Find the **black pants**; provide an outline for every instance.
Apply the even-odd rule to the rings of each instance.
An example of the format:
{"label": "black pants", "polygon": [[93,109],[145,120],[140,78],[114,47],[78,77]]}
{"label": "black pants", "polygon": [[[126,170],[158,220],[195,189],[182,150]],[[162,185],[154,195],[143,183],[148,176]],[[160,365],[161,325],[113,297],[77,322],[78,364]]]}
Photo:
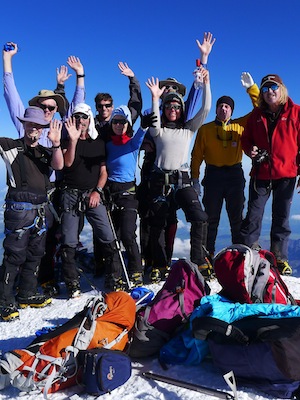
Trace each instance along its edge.
{"label": "black pants", "polygon": [[125,183],[109,181],[107,185],[111,198],[112,206],[111,215],[118,239],[122,242],[126,251],[128,262],[127,267],[129,274],[136,272],[142,272],[141,256],[136,239],[137,220],[138,210],[138,202],[135,191],[135,182],[127,182]]}
{"label": "black pants", "polygon": [[231,230],[231,235],[232,243],[238,243],[241,225],[243,218],[243,214],[245,198],[244,196],[245,180],[241,164],[237,164],[230,167],[217,167],[209,165],[206,166],[204,179],[201,181],[204,188],[203,203],[205,210],[208,215],[208,224],[207,247],[208,250],[211,254],[215,252],[215,245],[221,213],[224,201],[224,199]]}
{"label": "black pants", "polygon": [[168,216],[180,207],[183,211],[187,221],[191,223],[190,239],[191,247],[191,251],[190,255],[191,261],[199,265],[205,263],[205,254],[207,231],[207,215],[203,210],[197,194],[190,184],[190,180],[186,172],[181,173],[177,172],[168,175],[169,186],[165,184],[166,180],[164,174],[159,172],[153,172],[150,183],[150,191],[152,196],[152,200],[150,212],[152,255],[155,267],[162,268],[166,267],[168,260],[165,248],[165,241],[164,230],[167,224]]}
{"label": "black pants", "polygon": [[0,269],[0,300],[6,304],[15,302],[14,289],[15,279],[19,278],[18,285],[18,292],[25,296],[33,295],[37,290],[37,278],[40,261],[45,251],[45,246],[46,232],[43,227],[43,223],[40,219],[41,212],[44,214],[46,227],[51,227],[54,218],[46,205],[42,211],[37,209],[29,210],[15,210],[9,207],[5,210],[4,215],[5,232],[6,234],[3,244],[4,252],[3,263]]}
{"label": "black pants", "polygon": [[258,242],[261,231],[264,209],[267,201],[272,193],[272,220],[270,236],[271,244],[270,249],[278,259],[284,260],[288,260],[288,242],[291,232],[289,224],[289,219],[291,204],[295,186],[296,178],[284,178],[272,181],[271,189],[267,189],[270,185],[270,181],[262,180],[255,180],[253,177],[250,181],[249,190],[248,211],[245,219],[242,224],[241,231],[241,242],[250,247]]}

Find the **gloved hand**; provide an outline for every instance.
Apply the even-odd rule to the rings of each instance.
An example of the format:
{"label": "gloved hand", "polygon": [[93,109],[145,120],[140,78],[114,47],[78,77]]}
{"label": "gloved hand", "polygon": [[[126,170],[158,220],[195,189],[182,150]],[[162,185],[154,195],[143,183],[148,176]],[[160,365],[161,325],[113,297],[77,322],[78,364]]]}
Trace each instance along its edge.
{"label": "gloved hand", "polygon": [[243,72],[241,76],[241,80],[242,86],[246,89],[250,88],[253,84],[254,86],[254,81],[250,73],[248,72]]}
{"label": "gloved hand", "polygon": [[154,127],[154,125],[157,121],[157,117],[154,113],[154,112],[149,113],[151,114],[141,115],[141,126],[144,130],[145,129],[149,127]]}
{"label": "gloved hand", "polygon": [[197,178],[193,178],[192,181],[192,185],[194,189],[198,195],[199,196],[201,196],[201,187],[199,181],[199,179]]}

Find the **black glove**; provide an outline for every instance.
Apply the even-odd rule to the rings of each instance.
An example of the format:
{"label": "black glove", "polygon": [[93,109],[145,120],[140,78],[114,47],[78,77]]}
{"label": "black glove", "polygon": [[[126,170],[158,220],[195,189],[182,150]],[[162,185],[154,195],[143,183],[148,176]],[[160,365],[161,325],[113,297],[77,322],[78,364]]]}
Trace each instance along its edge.
{"label": "black glove", "polygon": [[144,129],[150,127],[154,127],[154,125],[157,121],[157,116],[153,113],[155,112],[151,112],[150,114],[145,115],[141,115],[141,127]]}

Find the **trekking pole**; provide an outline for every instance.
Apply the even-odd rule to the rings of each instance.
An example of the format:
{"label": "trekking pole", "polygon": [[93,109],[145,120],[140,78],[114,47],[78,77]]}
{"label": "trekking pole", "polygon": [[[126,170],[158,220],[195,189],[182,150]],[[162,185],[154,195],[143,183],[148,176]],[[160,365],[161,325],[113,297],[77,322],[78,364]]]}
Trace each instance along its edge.
{"label": "trekking pole", "polygon": [[232,399],[236,400],[236,397],[231,394],[227,392],[216,389],[213,389],[208,387],[187,382],[179,380],[174,378],[168,377],[150,372],[145,372],[141,374],[146,378],[159,381],[177,386],[187,389],[196,391],[197,392],[216,397],[222,399]]}
{"label": "trekking pole", "polygon": [[80,275],[84,277],[93,290],[94,290],[99,293],[102,292],[98,287],[94,285],[90,278],[85,274],[82,268],[81,268],[77,265],[76,267],[78,272],[79,272]]}
{"label": "trekking pole", "polygon": [[126,267],[122,253],[120,243],[116,234],[116,233],[111,215],[111,214],[107,207],[106,208],[108,217],[110,225],[112,230],[119,256],[121,262],[125,277],[128,287],[129,290],[131,290],[131,282],[130,282]]}

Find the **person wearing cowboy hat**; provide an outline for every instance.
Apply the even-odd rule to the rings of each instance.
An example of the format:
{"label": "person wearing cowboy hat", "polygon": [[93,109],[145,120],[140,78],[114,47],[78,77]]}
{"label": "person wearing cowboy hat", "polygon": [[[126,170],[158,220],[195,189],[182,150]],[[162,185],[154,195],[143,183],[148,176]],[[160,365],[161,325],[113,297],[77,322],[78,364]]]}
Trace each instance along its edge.
{"label": "person wearing cowboy hat", "polygon": [[[17,117],[24,127],[24,137],[20,139],[0,138],[0,154],[5,162],[7,169],[7,181],[8,189],[5,201],[5,208],[4,219],[6,236],[3,242],[4,252],[3,263],[0,269],[0,316],[5,322],[19,317],[18,307],[43,307],[51,303],[51,299],[37,291],[37,274],[40,262],[45,250],[46,230],[51,226],[53,219],[49,205],[47,193],[51,187],[49,179],[52,169],[58,170],[63,168],[63,157],[60,145],[62,123],[56,120],[50,121],[46,120],[42,108],[31,106],[25,110],[24,116]],[[44,128],[48,128],[48,138],[52,144],[51,150],[41,146],[38,142]],[[14,297],[14,290],[15,280],[19,274],[17,295]]]}
{"label": "person wearing cowboy hat", "polygon": [[[102,198],[102,192],[107,180],[107,174],[105,158],[105,143],[99,136],[94,123],[94,118],[90,106],[84,103],[80,103],[75,106],[72,116],[66,120],[65,125],[68,135],[62,142],[65,164],[63,171],[61,205],[61,238],[62,270],[67,289],[68,297],[73,298],[81,295],[80,281],[75,259],[78,240],[78,231],[80,222],[83,214],[92,226],[94,234],[101,243],[103,254],[107,263],[107,269],[120,272],[121,266],[114,236]],[[118,282],[114,282],[116,286],[110,289],[116,289]]]}
{"label": "person wearing cowboy hat", "polygon": [[[231,235],[232,243],[238,243],[241,224],[242,222],[245,198],[244,194],[245,182],[244,173],[242,167],[242,158],[243,154],[241,144],[241,138],[246,125],[249,114],[233,120],[232,115],[234,111],[234,101],[230,96],[224,95],[219,98],[216,103],[216,115],[215,120],[202,126],[198,131],[193,149],[191,155],[191,173],[194,189],[201,195],[199,179],[200,167],[203,161],[205,164],[205,168],[204,177],[202,183],[204,189],[203,202],[205,210],[208,215],[208,225],[207,250],[212,258],[214,254],[219,222],[224,201],[225,203],[231,230]],[[241,82],[252,100],[253,106],[257,105],[259,90],[257,86],[248,72],[243,72],[241,78]]]}
{"label": "person wearing cowboy hat", "polygon": [[[17,90],[14,79],[12,65],[12,58],[18,53],[18,44],[11,42],[9,43],[14,46],[13,50],[7,51],[3,51],[3,73],[4,95],[12,121],[17,129],[20,138],[24,136],[24,131],[23,124],[18,120],[17,116],[24,113],[24,105]],[[29,101],[29,104],[42,108],[44,112],[46,120],[51,121],[58,111],[64,119],[67,112],[66,106],[68,102],[64,94],[64,84],[71,75],[69,74],[66,66],[62,66],[57,71],[57,87],[55,91],[43,89]],[[42,259],[39,271],[39,280],[44,292],[52,296],[58,294],[59,288],[55,280],[53,256],[57,243],[56,234],[59,222],[55,221],[52,227],[47,233],[46,250],[45,255]],[[84,68],[78,57],[70,56],[67,60],[67,64],[76,74],[76,86],[74,96],[71,107],[79,103],[84,101],[85,94],[84,81]],[[55,201],[59,198],[57,178],[59,179],[58,175],[54,170],[50,178],[53,188],[56,187],[56,191],[53,195],[53,200],[54,206],[57,210],[59,205]],[[51,147],[52,143],[48,138],[48,134],[49,128],[45,127],[42,132],[39,138],[39,143],[46,147]]]}
{"label": "person wearing cowboy hat", "polygon": [[288,261],[288,244],[291,231],[289,224],[290,210],[297,176],[300,172],[299,165],[300,139],[300,127],[298,122],[300,118],[300,106],[294,103],[288,95],[287,89],[279,74],[269,74],[261,79],[258,107],[253,110],[249,117],[246,128],[242,137],[242,147],[244,151],[252,160],[252,168],[250,173],[248,211],[241,227],[241,243],[257,248],[262,226],[263,215],[266,203],[272,194],[272,222],[270,236],[270,248],[277,260],[277,265],[281,273],[285,275],[292,275],[292,269]]}
{"label": "person wearing cowboy hat", "polygon": [[[12,120],[21,138],[24,134],[23,126],[18,119],[17,116],[24,113],[24,106],[16,87],[13,74],[12,59],[18,51],[17,43],[9,42],[14,47],[12,50],[8,51],[3,50],[3,73],[4,95]],[[67,110],[66,108],[64,96],[51,90],[43,89],[29,101],[29,105],[33,105],[42,108],[45,114],[45,117],[49,122],[53,119],[56,112],[65,115]],[[70,56],[67,61],[68,65],[76,72],[77,79],[77,83],[74,96],[72,103],[76,104],[84,101],[85,92],[84,89],[84,69],[78,57]],[[40,144],[46,147],[51,147],[51,141],[48,140],[48,128],[45,128],[42,133],[39,140]],[[60,84],[64,83],[70,76],[67,72],[67,69],[62,69],[58,71],[57,77]]]}

